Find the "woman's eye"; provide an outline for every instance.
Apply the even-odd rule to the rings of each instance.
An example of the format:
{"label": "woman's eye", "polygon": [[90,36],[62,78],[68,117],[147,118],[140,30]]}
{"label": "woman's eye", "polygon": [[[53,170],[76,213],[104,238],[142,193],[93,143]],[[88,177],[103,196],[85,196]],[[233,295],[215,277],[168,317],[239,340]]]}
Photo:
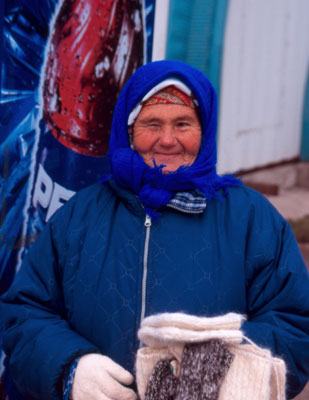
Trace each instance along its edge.
{"label": "woman's eye", "polygon": [[177,125],[177,127],[182,128],[189,127],[189,123],[185,122],[179,122]]}

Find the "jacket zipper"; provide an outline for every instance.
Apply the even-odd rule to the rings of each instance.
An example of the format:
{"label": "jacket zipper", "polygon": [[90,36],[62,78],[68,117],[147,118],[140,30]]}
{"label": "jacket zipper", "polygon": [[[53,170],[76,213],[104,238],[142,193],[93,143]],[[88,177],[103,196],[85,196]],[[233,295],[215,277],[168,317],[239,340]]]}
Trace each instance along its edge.
{"label": "jacket zipper", "polygon": [[144,247],[143,264],[143,268],[142,289],[142,298],[141,311],[141,315],[140,322],[142,322],[145,316],[146,302],[146,295],[147,289],[146,285],[148,268],[148,261],[149,241],[150,237],[151,219],[147,214],[146,216],[144,224],[146,228],[146,233]]}

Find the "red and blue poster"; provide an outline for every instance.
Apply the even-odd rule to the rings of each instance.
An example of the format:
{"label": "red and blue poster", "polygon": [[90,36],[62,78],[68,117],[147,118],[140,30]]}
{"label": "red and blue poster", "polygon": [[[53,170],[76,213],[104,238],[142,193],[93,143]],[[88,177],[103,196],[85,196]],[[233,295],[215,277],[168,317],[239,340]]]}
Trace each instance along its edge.
{"label": "red and blue poster", "polygon": [[54,212],[78,190],[98,180],[107,170],[106,154],[114,104],[123,85],[136,68],[151,60],[155,0],[3,0],[0,5],[0,31],[1,35],[0,50],[0,194],[1,198],[0,219],[0,295],[7,290],[20,266],[29,246],[35,239]]}

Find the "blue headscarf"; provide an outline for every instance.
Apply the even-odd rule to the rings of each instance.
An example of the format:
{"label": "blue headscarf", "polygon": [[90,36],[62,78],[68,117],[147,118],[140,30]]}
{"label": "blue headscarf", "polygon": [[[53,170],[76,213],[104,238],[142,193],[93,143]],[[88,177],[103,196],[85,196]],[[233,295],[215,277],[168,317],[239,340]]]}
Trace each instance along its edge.
{"label": "blue headscarf", "polygon": [[[111,131],[108,156],[110,161],[111,175],[118,185],[130,190],[138,196],[148,214],[155,218],[158,214],[156,210],[166,205],[176,192],[198,189],[203,192],[208,200],[214,196],[218,196],[217,191],[222,188],[227,195],[227,186],[239,185],[240,181],[230,176],[217,176],[216,169],[217,154],[216,148],[217,111],[216,94],[214,88],[204,74],[195,68],[179,61],[171,61],[166,60],[149,63],[139,68],[130,78],[122,90],[116,104]],[[162,166],[149,167],[139,154],[130,148],[128,129],[128,118],[131,111],[152,88],[167,78],[177,78],[191,89],[198,102],[202,133],[201,147],[197,158],[191,166],[184,166],[172,173],[162,174]],[[104,176],[103,181],[107,180],[108,176]]]}

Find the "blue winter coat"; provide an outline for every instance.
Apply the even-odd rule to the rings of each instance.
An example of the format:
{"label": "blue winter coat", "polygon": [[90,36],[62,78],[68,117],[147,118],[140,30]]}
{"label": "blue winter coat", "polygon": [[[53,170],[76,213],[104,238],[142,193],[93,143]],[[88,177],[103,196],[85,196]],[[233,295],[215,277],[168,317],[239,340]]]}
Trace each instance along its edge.
{"label": "blue winter coat", "polygon": [[[210,200],[204,213],[191,215],[166,207],[158,221],[153,221],[151,227],[145,227],[145,214],[137,197],[111,182],[102,185],[97,184],[81,191],[56,213],[31,249],[11,289],[2,298],[1,314],[5,322],[4,347],[10,359],[10,366],[17,386],[26,398],[57,399],[61,397],[61,381],[64,370],[77,356],[90,352],[101,352],[133,372],[135,354],[139,345],[136,334],[140,324],[143,300],[146,314],[181,311],[196,315],[213,316],[232,311],[248,315],[243,327],[245,334],[259,345],[269,348],[286,361],[288,369],[288,396],[293,397],[304,387],[309,371],[309,285],[307,272],[294,237],[288,224],[261,195],[245,187],[230,188],[228,197]],[[149,246],[145,245],[146,231],[150,232]]]}

